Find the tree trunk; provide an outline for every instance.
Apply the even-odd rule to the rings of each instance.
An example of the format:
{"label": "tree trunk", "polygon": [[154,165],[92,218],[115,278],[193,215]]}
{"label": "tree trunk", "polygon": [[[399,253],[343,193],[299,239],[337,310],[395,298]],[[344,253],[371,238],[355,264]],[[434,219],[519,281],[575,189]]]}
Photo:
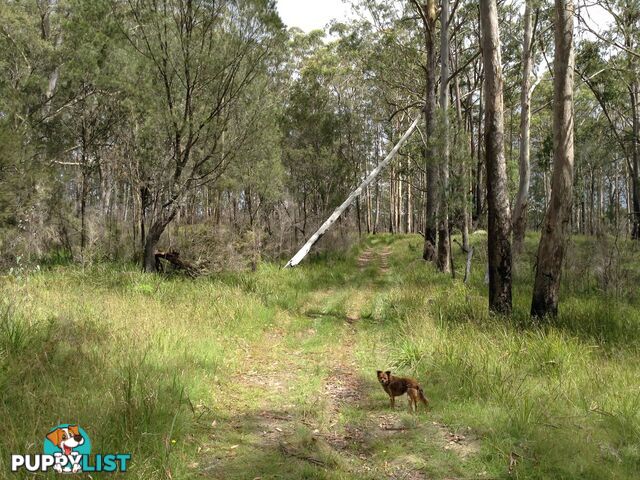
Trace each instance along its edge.
{"label": "tree trunk", "polygon": [[527,223],[527,211],[530,181],[530,116],[531,84],[530,80],[532,69],[532,23],[531,0],[527,0],[524,15],[524,38],[522,56],[521,108],[520,127],[519,177],[519,187],[514,209],[513,220],[513,251],[516,255],[521,252],[525,235]]}
{"label": "tree trunk", "polygon": [[378,232],[379,223],[380,217],[379,212],[380,214],[380,191],[379,184],[380,183],[376,182],[375,193],[375,213],[373,227],[373,234],[377,234]]}
{"label": "tree trunk", "polygon": [[147,234],[144,244],[143,255],[143,270],[146,272],[156,272],[157,270],[156,258],[155,256],[157,245],[160,239],[163,230],[158,223],[154,223]]}
{"label": "tree trunk", "polygon": [[441,80],[439,101],[443,125],[442,148],[439,171],[440,179],[440,211],[438,228],[437,268],[444,273],[451,273],[451,268],[448,207],[449,191],[449,134],[448,105],[449,49],[449,34],[448,30],[449,12],[449,0],[443,0],[441,11],[441,39],[440,46],[441,68]]}
{"label": "tree trunk", "polygon": [[[468,199],[469,185],[467,160],[462,160],[460,167],[460,175],[462,188],[461,193],[462,209],[461,207],[462,219],[461,230],[463,247],[468,250],[469,246],[469,222]],[[460,96],[460,90],[458,77],[456,75],[455,84],[457,117],[458,126],[460,131],[465,131],[463,124],[462,108]],[[471,139],[470,158],[473,159],[473,142]]]}
{"label": "tree trunk", "polygon": [[485,133],[487,180],[488,218],[488,262],[489,284],[489,309],[493,312],[507,315],[511,313],[512,305],[511,280],[511,250],[510,237],[511,223],[509,207],[506,166],[504,152],[503,95],[503,81],[501,60],[499,31],[496,0],[480,1],[480,15],[482,34],[482,44],[485,79]]}
{"label": "tree trunk", "polygon": [[156,260],[156,251],[158,243],[163,233],[167,226],[173,219],[178,211],[174,206],[170,211],[156,220],[154,222],[148,232],[144,243],[143,256],[143,270],[146,272],[158,272],[158,266]]}
{"label": "tree trunk", "polygon": [[367,206],[366,214],[366,218],[367,234],[371,234],[372,232],[372,209],[371,188],[367,186],[366,193],[366,208]]}
{"label": "tree trunk", "polygon": [[478,124],[477,137],[477,161],[475,175],[474,198],[473,225],[474,229],[479,227],[482,223],[482,217],[484,206],[483,177],[482,136],[483,138],[482,126],[482,122],[484,111],[483,95],[484,87],[484,82],[481,78],[480,90],[481,92],[479,102]]}
{"label": "tree trunk", "polygon": [[435,43],[436,9],[435,0],[428,0],[423,8],[423,14],[425,43],[427,55],[425,105],[424,109],[426,142],[424,149],[426,176],[427,174],[426,197],[425,239],[423,253],[423,259],[429,261],[436,260],[437,219],[438,203],[438,194],[437,190],[438,180],[438,170],[435,162],[433,145],[434,141],[436,104],[436,54]]}
{"label": "tree trunk", "polygon": [[561,270],[565,251],[572,200],[574,155],[573,148],[574,141],[573,90],[574,60],[573,37],[573,25],[574,7],[573,0],[555,0],[555,47],[554,70],[554,104],[553,121],[554,155],[551,197],[545,219],[538,251],[536,272],[531,309],[531,315],[535,317],[553,316],[557,315]]}
{"label": "tree trunk", "polygon": [[362,235],[361,218],[361,211],[359,198],[360,197],[356,198],[356,218],[358,230],[358,236],[360,239]]}
{"label": "tree trunk", "polygon": [[140,227],[140,239],[143,250],[146,242],[146,215],[147,209],[149,205],[150,199],[149,200],[150,193],[148,188],[145,184],[144,186],[140,187],[140,215],[139,219]]}
{"label": "tree trunk", "polygon": [[389,195],[389,233],[393,234],[396,233],[395,226],[395,208],[394,204],[395,194],[395,189],[394,170],[392,166],[390,170]]}
{"label": "tree trunk", "polygon": [[640,155],[638,143],[640,142],[640,122],[638,116],[638,82],[636,78],[629,88],[632,111],[632,122],[631,169],[632,201],[631,224],[632,222],[631,235],[634,240],[640,240],[640,171]]}
{"label": "tree trunk", "polygon": [[404,233],[403,229],[402,214],[403,197],[404,197],[403,193],[402,184],[402,179],[401,168],[398,172],[397,184],[396,207],[396,228],[398,233]]}
{"label": "tree trunk", "polygon": [[[412,186],[409,180],[406,187],[406,206],[405,211],[406,219],[405,223],[406,227],[406,233],[413,233],[413,223],[412,192]],[[407,158],[407,176],[409,176],[411,171],[411,159],[409,155]]]}
{"label": "tree trunk", "polygon": [[81,188],[80,211],[81,220],[80,237],[80,252],[82,261],[84,262],[84,255],[86,247],[87,232],[86,231],[86,207],[88,192],[88,176],[87,169],[84,158],[85,155],[83,151],[83,164],[81,168]]}
{"label": "tree trunk", "polygon": [[[58,7],[58,0],[47,0],[43,5],[44,11],[41,12],[41,36],[42,40],[53,43],[51,46],[54,51],[60,49],[62,42],[62,31],[58,32],[57,37],[53,40],[51,29],[51,16]],[[45,117],[49,116],[51,109],[51,101],[56,91],[59,78],[60,69],[60,65],[56,64],[49,74],[45,98],[45,104],[43,108]]]}

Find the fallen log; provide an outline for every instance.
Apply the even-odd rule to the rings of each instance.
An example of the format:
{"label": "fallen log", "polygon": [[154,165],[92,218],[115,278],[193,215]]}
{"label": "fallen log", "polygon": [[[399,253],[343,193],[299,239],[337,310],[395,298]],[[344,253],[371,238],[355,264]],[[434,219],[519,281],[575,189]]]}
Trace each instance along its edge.
{"label": "fallen log", "polygon": [[158,271],[164,271],[161,260],[164,260],[170,263],[175,269],[183,271],[190,277],[194,278],[200,274],[200,269],[181,259],[178,251],[170,251],[166,252],[160,251],[156,251],[155,256],[156,267]]}

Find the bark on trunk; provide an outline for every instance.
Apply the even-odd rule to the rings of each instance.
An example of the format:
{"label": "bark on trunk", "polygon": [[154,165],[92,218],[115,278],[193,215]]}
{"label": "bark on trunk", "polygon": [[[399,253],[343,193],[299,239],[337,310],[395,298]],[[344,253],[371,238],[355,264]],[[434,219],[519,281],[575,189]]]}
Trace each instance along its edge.
{"label": "bark on trunk", "polygon": [[482,121],[484,113],[484,105],[483,101],[484,95],[484,82],[481,78],[480,83],[480,89],[481,93],[479,101],[478,126],[477,137],[477,161],[475,174],[474,197],[473,226],[474,230],[483,224],[482,218],[484,207],[483,173],[482,140],[483,136],[482,125]]}
{"label": "bark on trunk", "polygon": [[143,250],[143,270],[150,273],[158,271],[155,254],[161,235],[164,230],[164,227],[160,227],[159,223],[155,223],[149,231],[146,237]]}
{"label": "bark on trunk", "polygon": [[[410,182],[407,182],[406,191],[405,223],[406,227],[406,233],[412,233],[413,229],[413,224],[412,193],[412,187]],[[407,172],[411,172],[411,159],[409,155],[407,158]]]}
{"label": "bark on trunk", "polygon": [[530,124],[531,78],[532,66],[531,50],[532,40],[532,23],[531,0],[527,0],[524,15],[524,37],[522,57],[522,63],[523,67],[521,89],[520,147],[519,156],[519,188],[514,208],[513,221],[513,251],[516,255],[521,252],[524,240],[527,224],[527,211],[530,181]]}
{"label": "bark on trunk", "polygon": [[451,267],[448,208],[449,188],[449,142],[448,99],[449,55],[449,34],[447,25],[449,20],[449,0],[443,0],[441,11],[441,36],[440,41],[441,77],[440,96],[439,101],[443,125],[442,149],[439,169],[440,183],[440,212],[438,226],[437,268],[444,273],[448,273],[452,271]]}
{"label": "bark on trunk", "polygon": [[[463,160],[460,164],[460,175],[462,187],[461,196],[462,206],[461,210],[462,218],[461,228],[463,245],[464,250],[469,248],[469,229],[468,194],[469,187],[467,167],[467,161]],[[461,132],[465,130],[463,123],[462,106],[461,102],[459,80],[457,75],[455,78],[456,112],[458,128]],[[473,142],[470,136],[470,158],[473,159]],[[457,60],[456,62],[456,69],[457,67]]]}
{"label": "bark on trunk", "polygon": [[487,180],[488,220],[488,262],[489,284],[489,309],[493,312],[507,315],[511,313],[512,305],[511,280],[511,248],[510,239],[511,221],[509,207],[506,168],[504,151],[503,94],[503,82],[497,9],[495,0],[480,1],[480,17],[482,28],[482,43],[485,78],[485,133]]}
{"label": "bark on trunk", "polygon": [[[58,0],[49,0],[43,4],[44,11],[41,12],[41,38],[46,41],[50,42],[53,41],[53,49],[56,50],[60,49],[62,42],[62,31],[58,32],[57,36],[54,41],[52,38],[51,25],[51,16],[58,7]],[[51,109],[51,100],[55,94],[59,78],[59,71],[60,67],[57,63],[49,74],[47,87],[45,95],[45,103],[43,109],[45,118],[49,116]]]}
{"label": "bark on trunk", "polygon": [[574,140],[573,91],[574,57],[573,41],[574,5],[573,0],[555,0],[555,47],[554,70],[554,109],[553,120],[554,154],[552,188],[549,206],[546,214],[537,256],[537,265],[531,309],[531,315],[535,317],[556,316],[558,309],[558,296],[563,258],[565,252],[572,200],[574,156],[573,146]]}
{"label": "bark on trunk", "polygon": [[156,260],[156,249],[163,232],[176,215],[177,211],[176,207],[172,206],[170,210],[163,212],[161,216],[154,221],[145,238],[143,252],[143,270],[146,272],[158,272],[158,266]]}
{"label": "bark on trunk", "polygon": [[395,232],[395,205],[394,207],[395,189],[394,170],[392,166],[390,170],[389,193],[389,233],[393,234],[397,232]]}
{"label": "bark on trunk", "polygon": [[157,272],[157,266],[155,254],[156,252],[157,246],[164,228],[160,223],[156,222],[151,227],[145,239],[143,253],[143,270],[146,272]]}
{"label": "bark on trunk", "polygon": [[87,234],[86,230],[86,208],[88,192],[88,174],[86,170],[87,168],[85,165],[83,160],[81,175],[81,188],[80,211],[81,220],[80,237],[80,252],[82,261],[84,261],[84,256],[86,245]]}
{"label": "bark on trunk", "polygon": [[375,214],[373,228],[373,234],[377,234],[378,233],[378,229],[380,217],[380,191],[379,184],[380,183],[376,182],[375,195]]}
{"label": "bark on trunk", "polygon": [[631,157],[632,164],[631,167],[632,203],[632,209],[631,216],[632,226],[631,233],[633,239],[640,240],[640,176],[640,155],[638,142],[640,142],[640,122],[638,118],[638,83],[636,79],[630,87],[630,97],[632,109],[632,134]]}
{"label": "bark on trunk", "polygon": [[437,219],[438,205],[438,194],[437,190],[438,180],[438,170],[435,162],[433,145],[434,141],[436,102],[436,50],[435,46],[436,40],[435,30],[436,22],[436,9],[435,0],[428,0],[423,8],[423,14],[425,43],[427,55],[425,105],[424,109],[425,123],[425,131],[427,144],[424,149],[425,157],[425,167],[427,178],[426,197],[425,239],[423,253],[423,259],[429,261],[436,260]]}

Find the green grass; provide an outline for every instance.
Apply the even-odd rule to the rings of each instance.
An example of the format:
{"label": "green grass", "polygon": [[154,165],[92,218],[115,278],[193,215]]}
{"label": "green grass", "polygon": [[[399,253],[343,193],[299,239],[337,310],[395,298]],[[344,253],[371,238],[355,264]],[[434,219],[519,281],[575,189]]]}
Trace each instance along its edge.
{"label": "green grass", "polygon": [[[640,469],[640,347],[640,301],[637,290],[640,254],[634,244],[610,250],[603,242],[580,237],[573,241],[564,275],[560,316],[553,326],[532,324],[528,317],[536,236],[527,237],[526,250],[517,260],[514,284],[514,315],[509,320],[488,315],[484,274],[486,236],[473,235],[476,252],[470,284],[444,276],[419,260],[422,240],[417,236],[375,236],[340,256],[323,254],[290,271],[267,262],[254,273],[229,273],[195,280],[144,274],[123,265],[100,264],[87,268],[53,264],[40,272],[0,277],[0,433],[0,478],[22,478],[9,473],[9,453],[40,453],[44,435],[57,423],[79,423],[91,436],[94,452],[130,452],[133,456],[129,478],[313,479],[420,478],[634,479]],[[402,398],[393,413],[374,375],[382,367],[419,378],[431,402],[430,412],[410,415]],[[374,252],[371,263],[359,267],[357,257],[365,248]],[[380,268],[380,252],[389,251],[387,272]],[[460,277],[464,260],[456,247],[455,263]],[[452,434],[464,435],[460,444],[449,442]],[[509,475],[509,458],[516,460]]]}

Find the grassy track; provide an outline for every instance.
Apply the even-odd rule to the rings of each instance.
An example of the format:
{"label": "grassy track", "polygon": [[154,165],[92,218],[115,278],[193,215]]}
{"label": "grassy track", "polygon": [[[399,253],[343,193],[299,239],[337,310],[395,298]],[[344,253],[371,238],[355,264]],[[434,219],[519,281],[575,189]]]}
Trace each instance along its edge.
{"label": "grassy track", "polygon": [[[256,273],[230,274],[195,280],[144,275],[127,266],[99,265],[85,271],[75,267],[60,267],[36,273],[1,278],[0,348],[0,478],[17,478],[8,473],[8,453],[40,453],[44,434],[58,423],[78,423],[91,435],[94,452],[132,452],[130,478],[309,479],[345,479],[636,478],[640,468],[639,305],[634,292],[613,295],[598,291],[591,276],[579,272],[592,247],[578,240],[572,250],[576,261],[568,267],[561,315],[554,329],[529,324],[527,314],[531,280],[530,258],[535,247],[532,239],[518,265],[514,319],[494,319],[487,316],[482,254],[477,254],[469,287],[440,275],[420,261],[420,237],[372,236],[344,257],[322,257],[290,272],[265,263]],[[375,369],[387,368],[419,378],[431,402],[431,411],[410,415],[403,398],[393,412],[375,378]],[[630,254],[628,265],[638,261],[638,252]],[[480,252],[484,237],[473,238]]]}

